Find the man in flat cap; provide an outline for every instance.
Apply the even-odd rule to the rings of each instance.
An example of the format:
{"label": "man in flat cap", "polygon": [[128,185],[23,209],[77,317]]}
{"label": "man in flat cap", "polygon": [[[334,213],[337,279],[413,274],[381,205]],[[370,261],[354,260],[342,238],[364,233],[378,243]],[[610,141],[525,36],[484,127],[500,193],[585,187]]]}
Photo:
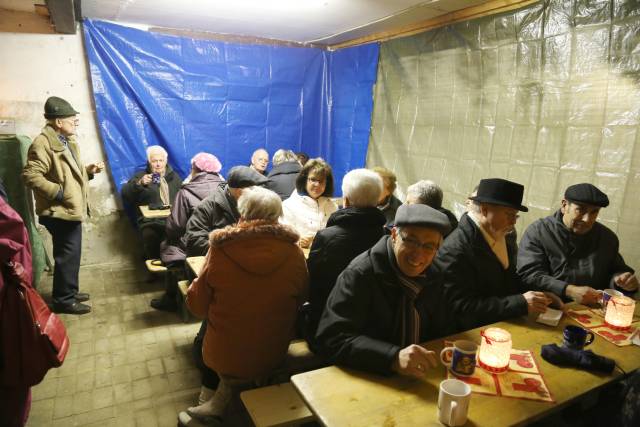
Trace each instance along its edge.
{"label": "man in flat cap", "polygon": [[[470,198],[477,207],[462,216],[457,229],[447,237],[434,262],[435,266],[443,276],[445,292],[459,328],[465,330],[530,313],[542,313],[553,300],[542,292],[528,291],[520,280],[516,273],[516,248],[505,237],[513,228],[518,217],[518,211],[528,212],[527,208],[521,204],[524,188],[521,184],[498,178],[481,180],[476,195]],[[561,303],[556,296],[556,303]]]}
{"label": "man in flat cap", "polygon": [[356,257],[340,275],[328,299],[318,327],[316,338],[319,352],[332,362],[377,373],[386,374],[396,373],[419,377],[424,376],[426,369],[437,365],[435,354],[417,343],[454,333],[453,323],[443,298],[440,283],[428,268],[450,226],[447,216],[426,205],[403,205],[398,208],[395,218],[395,225],[390,235],[385,235],[370,249]]}
{"label": "man in flat cap", "polygon": [[518,255],[518,273],[526,284],[532,288],[552,292],[561,297],[574,300],[585,305],[597,305],[601,290],[614,287],[626,293],[634,293],[638,288],[638,281],[633,269],[626,265],[619,251],[619,242],[617,236],[607,227],[596,221],[600,209],[609,205],[608,196],[592,184],[582,183],[567,188],[559,210],[552,215],[535,221],[526,230],[521,240]]}
{"label": "man in flat cap", "polygon": [[226,184],[221,184],[216,191],[201,202],[196,208],[187,223],[184,239],[184,245],[187,249],[187,256],[205,256],[209,246],[209,235],[211,231],[233,224],[238,221],[240,215],[237,209],[237,201],[245,188],[257,185],[263,185],[269,182],[267,178],[250,167],[244,166],[236,166],[230,170]]}
{"label": "man in flat cap", "polygon": [[77,116],[78,112],[64,99],[53,96],[47,99],[44,108],[45,126],[29,147],[27,163],[24,167],[22,175],[25,184],[33,190],[39,222],[47,229],[52,236],[55,265],[52,296],[53,300],[53,310],[58,313],[83,314],[90,312],[92,307],[81,302],[89,300],[89,294],[79,292],[79,281],[78,277],[81,255],[82,233],[82,222],[88,212],[87,197],[88,181],[105,168],[102,162],[84,165],[80,156],[79,146],[76,140]]}

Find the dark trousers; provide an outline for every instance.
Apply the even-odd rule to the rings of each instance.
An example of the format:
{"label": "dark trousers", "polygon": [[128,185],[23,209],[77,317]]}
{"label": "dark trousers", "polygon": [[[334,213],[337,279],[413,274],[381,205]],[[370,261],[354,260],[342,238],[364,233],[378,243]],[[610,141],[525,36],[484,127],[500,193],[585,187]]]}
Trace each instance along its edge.
{"label": "dark trousers", "polygon": [[54,305],[61,306],[71,305],[75,303],[75,295],[78,291],[79,287],[79,278],[78,280],[81,256],[82,232],[82,223],[78,221],[69,221],[56,218],[41,216],[39,222],[44,225],[52,237],[53,243],[53,254],[55,263],[54,270],[53,290],[52,295]]}
{"label": "dark trousers", "polygon": [[165,237],[165,233],[164,224],[149,223],[151,224],[145,224],[141,227],[141,231],[144,254],[147,259],[160,259],[160,245]]}
{"label": "dark trousers", "polygon": [[201,372],[202,376],[202,385],[210,389],[215,389],[218,387],[219,379],[218,374],[210,368],[204,363],[202,352],[203,342],[207,327],[207,322],[206,318],[202,323],[199,331],[194,340],[193,349],[193,355],[197,366]]}

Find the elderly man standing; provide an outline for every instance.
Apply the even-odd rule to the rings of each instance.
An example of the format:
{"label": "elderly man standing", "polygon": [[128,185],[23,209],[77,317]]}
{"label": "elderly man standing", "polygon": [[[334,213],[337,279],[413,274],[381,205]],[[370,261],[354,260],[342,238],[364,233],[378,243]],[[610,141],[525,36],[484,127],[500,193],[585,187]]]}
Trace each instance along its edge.
{"label": "elderly man standing", "polygon": [[518,217],[518,211],[529,211],[526,207],[521,205],[524,189],[522,185],[502,179],[481,179],[476,196],[470,198],[480,208],[476,211],[470,211],[461,218],[458,228],[446,239],[435,260],[434,264],[443,275],[445,289],[450,306],[460,328],[465,330],[533,312],[538,313],[544,312],[551,299],[542,292],[527,291],[516,274],[515,248],[510,248],[505,236],[513,227]]}
{"label": "elderly man standing", "polygon": [[385,235],[370,249],[355,258],[339,277],[330,295],[320,321],[316,337],[320,352],[332,362],[382,374],[396,373],[419,377],[423,376],[426,369],[437,365],[435,354],[418,345],[418,343],[453,333],[453,322],[444,299],[440,282],[435,280],[428,268],[443,240],[443,235],[451,228],[445,215],[425,205],[403,205],[398,208],[391,236]]}
{"label": "elderly man standing", "polygon": [[79,292],[78,278],[81,255],[82,233],[82,221],[88,211],[87,196],[88,180],[105,168],[102,162],[86,165],[81,162],[79,147],[76,141],[77,113],[65,99],[57,97],[49,97],[44,107],[47,123],[42,132],[33,142],[28,151],[28,158],[22,174],[25,184],[33,190],[39,222],[44,225],[52,236],[55,265],[53,285],[53,310],[58,313],[83,314],[90,312],[92,307],[81,302],[90,299],[88,294]]}
{"label": "elderly man standing", "polygon": [[265,149],[261,148],[254,151],[251,158],[250,168],[261,174],[265,176],[267,175],[267,169],[269,161],[269,154]]}
{"label": "elderly man standing", "polygon": [[538,220],[529,226],[522,237],[518,254],[518,273],[526,284],[533,288],[552,292],[559,296],[569,298],[586,305],[596,305],[600,297],[600,290],[613,287],[627,293],[632,293],[638,290],[638,280],[632,268],[626,265],[619,251],[619,242],[615,233],[602,224],[596,222],[600,209],[609,205],[609,200],[606,194],[590,183],[582,183],[568,187],[561,202],[561,208],[552,215]]}
{"label": "elderly man standing", "polygon": [[187,256],[204,256],[209,248],[209,232],[236,223],[240,216],[237,207],[237,201],[245,188],[257,185],[264,185],[268,180],[262,175],[249,167],[243,166],[236,166],[231,169],[226,185],[222,184],[196,207],[188,221],[183,239],[183,243],[187,250]]}

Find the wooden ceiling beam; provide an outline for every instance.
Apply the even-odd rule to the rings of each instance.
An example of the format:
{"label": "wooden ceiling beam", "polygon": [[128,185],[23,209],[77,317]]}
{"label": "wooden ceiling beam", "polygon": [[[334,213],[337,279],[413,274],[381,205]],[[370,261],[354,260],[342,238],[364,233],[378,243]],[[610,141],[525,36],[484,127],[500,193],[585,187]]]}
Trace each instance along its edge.
{"label": "wooden ceiling beam", "polygon": [[336,50],[369,43],[384,41],[396,38],[404,37],[413,35],[460,22],[505,12],[516,9],[521,8],[540,1],[541,0],[491,0],[482,4],[455,11],[417,23],[407,25],[391,30],[376,33],[339,43],[333,44],[328,46],[328,50]]}
{"label": "wooden ceiling beam", "polygon": [[46,0],[46,4],[50,14],[51,19],[55,27],[56,32],[66,34],[76,34],[76,27],[75,8],[73,0]]}

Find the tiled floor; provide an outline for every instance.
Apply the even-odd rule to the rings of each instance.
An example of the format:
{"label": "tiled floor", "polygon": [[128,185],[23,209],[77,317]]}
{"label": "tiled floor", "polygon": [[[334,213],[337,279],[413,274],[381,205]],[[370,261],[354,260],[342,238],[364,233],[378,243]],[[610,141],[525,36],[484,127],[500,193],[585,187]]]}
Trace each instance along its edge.
{"label": "tiled floor", "polygon": [[[177,412],[195,404],[200,386],[200,376],[191,357],[192,342],[200,323],[183,324],[177,314],[159,312],[148,307],[150,299],[161,294],[162,284],[161,279],[149,283],[146,271],[112,265],[82,267],[80,275],[80,290],[91,294],[92,313],[80,316],[62,315],[71,343],[70,350],[62,367],[50,370],[43,382],[32,389],[33,403],[28,425],[32,427],[51,426],[177,426]],[[48,301],[52,277],[46,275],[38,289]]]}

